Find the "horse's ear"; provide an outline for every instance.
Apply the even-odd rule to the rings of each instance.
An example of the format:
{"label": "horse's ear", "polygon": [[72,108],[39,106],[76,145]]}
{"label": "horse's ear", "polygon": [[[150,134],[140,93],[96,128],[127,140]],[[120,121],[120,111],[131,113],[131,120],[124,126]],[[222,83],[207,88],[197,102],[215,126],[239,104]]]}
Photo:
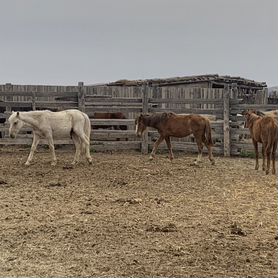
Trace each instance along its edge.
{"label": "horse's ear", "polygon": [[16,115],[19,119],[19,112],[17,112]]}

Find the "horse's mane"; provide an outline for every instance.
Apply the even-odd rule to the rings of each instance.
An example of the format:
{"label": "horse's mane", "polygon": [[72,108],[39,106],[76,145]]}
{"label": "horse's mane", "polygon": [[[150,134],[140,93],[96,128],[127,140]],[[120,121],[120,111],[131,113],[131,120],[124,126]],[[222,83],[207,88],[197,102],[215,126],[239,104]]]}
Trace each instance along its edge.
{"label": "horse's mane", "polygon": [[257,119],[262,118],[262,116],[260,116],[254,113],[250,113],[249,116],[249,120],[253,122],[253,121]]}

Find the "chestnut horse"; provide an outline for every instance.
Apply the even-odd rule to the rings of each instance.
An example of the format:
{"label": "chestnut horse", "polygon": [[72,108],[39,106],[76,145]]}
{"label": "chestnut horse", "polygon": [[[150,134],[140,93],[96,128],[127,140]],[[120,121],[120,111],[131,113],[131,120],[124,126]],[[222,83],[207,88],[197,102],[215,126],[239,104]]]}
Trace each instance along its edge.
{"label": "chestnut horse", "polygon": [[[270,170],[270,155],[272,158],[272,174],[276,174],[275,163],[275,158],[277,146],[278,131],[277,122],[273,116],[260,116],[256,114],[256,111],[250,110],[242,112],[245,117],[245,126],[250,129],[250,134],[252,139],[256,154],[256,162],[255,169],[257,170],[259,169],[258,156],[259,156],[258,151],[258,143],[262,143],[262,152],[263,162],[262,169],[268,174]],[[265,170],[265,157],[267,157],[267,166]]]}
{"label": "chestnut horse", "polygon": [[157,129],[160,135],[158,139],[155,143],[152,151],[150,156],[150,160],[154,158],[156,151],[160,143],[165,139],[169,152],[169,157],[171,161],[173,159],[173,155],[170,137],[176,137],[180,138],[188,136],[192,133],[195,137],[198,148],[198,157],[195,163],[200,162],[202,154],[203,144],[207,147],[208,151],[209,159],[213,165],[215,161],[212,154],[212,148],[213,142],[212,142],[210,121],[206,118],[200,115],[178,115],[172,112],[164,112],[162,113],[146,114],[142,114],[138,117],[137,117],[135,122],[136,126],[136,132],[137,136],[141,136],[148,126]]}

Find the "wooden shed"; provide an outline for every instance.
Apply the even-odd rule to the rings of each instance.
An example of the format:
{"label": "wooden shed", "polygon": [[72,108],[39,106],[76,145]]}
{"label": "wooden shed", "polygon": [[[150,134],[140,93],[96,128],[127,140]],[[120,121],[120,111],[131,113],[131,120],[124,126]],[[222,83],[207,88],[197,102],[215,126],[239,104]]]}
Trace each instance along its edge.
{"label": "wooden shed", "polygon": [[225,75],[226,76],[221,76],[217,74],[208,74],[206,75],[200,75],[179,77],[167,78],[161,78],[138,80],[120,80],[106,84],[108,86],[117,86],[121,87],[138,86],[146,85],[152,87],[167,87],[170,89],[171,87],[180,88],[205,88],[214,89],[212,88],[222,89],[226,86],[233,88],[237,93],[237,97],[243,100],[244,103],[267,103],[267,84],[264,82],[259,82],[252,80],[240,77],[236,77]]}

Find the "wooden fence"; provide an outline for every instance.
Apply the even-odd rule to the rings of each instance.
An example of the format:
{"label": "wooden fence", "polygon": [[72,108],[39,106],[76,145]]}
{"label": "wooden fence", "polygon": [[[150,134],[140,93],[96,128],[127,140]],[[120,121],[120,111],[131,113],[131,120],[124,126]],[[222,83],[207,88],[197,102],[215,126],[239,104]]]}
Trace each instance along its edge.
{"label": "wooden fence", "polygon": [[[211,123],[215,142],[214,153],[227,156],[232,155],[238,155],[245,151],[253,150],[250,141],[241,139],[250,132],[241,127],[243,119],[238,114],[244,109],[252,107],[267,110],[275,109],[276,105],[250,105],[242,104],[238,97],[236,89],[228,86],[222,89],[167,87],[132,86],[128,87],[106,86],[84,86],[81,81],[77,86],[21,86],[8,84],[0,86],[0,145],[21,144],[19,145],[31,144],[32,140],[31,130],[27,128],[23,129],[16,139],[9,139],[8,134],[8,125],[6,121],[12,110],[22,111],[48,109],[55,111],[67,109],[79,109],[89,115],[93,127],[91,139],[93,149],[98,151],[127,149],[134,150],[141,150],[144,154],[149,151],[158,136],[157,131],[151,130],[142,138],[137,138],[134,132],[134,118],[141,113],[172,111],[176,113],[193,113],[213,115],[214,119]],[[173,149],[195,153],[197,149],[193,136],[180,139],[173,139]],[[126,115],[127,119],[100,120],[92,119],[93,112],[122,112]],[[127,126],[127,130],[103,129],[93,129],[98,126],[119,126]],[[72,140],[56,140],[55,144],[72,144]],[[166,148],[165,143],[161,148]]]}

